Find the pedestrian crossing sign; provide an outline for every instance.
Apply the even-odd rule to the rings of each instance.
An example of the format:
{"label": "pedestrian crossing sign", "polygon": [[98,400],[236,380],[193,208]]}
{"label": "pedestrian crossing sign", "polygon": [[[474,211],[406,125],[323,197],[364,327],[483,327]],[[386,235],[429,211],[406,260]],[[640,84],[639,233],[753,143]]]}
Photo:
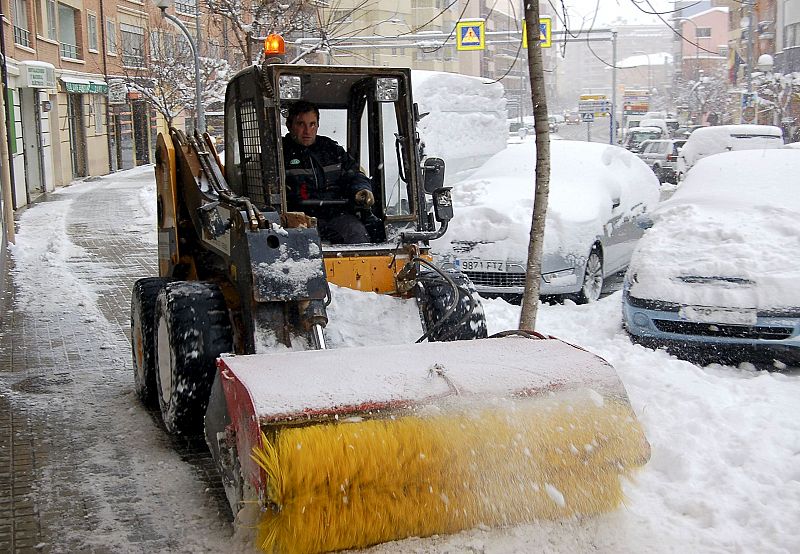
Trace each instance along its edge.
{"label": "pedestrian crossing sign", "polygon": [[[541,17],[539,21],[539,34],[540,48],[550,48],[552,44],[552,21],[550,17]],[[526,21],[523,19],[523,42],[522,47],[527,49],[527,32]]]}
{"label": "pedestrian crossing sign", "polygon": [[457,50],[485,50],[485,21],[481,20],[470,20],[468,21],[459,21],[456,28]]}

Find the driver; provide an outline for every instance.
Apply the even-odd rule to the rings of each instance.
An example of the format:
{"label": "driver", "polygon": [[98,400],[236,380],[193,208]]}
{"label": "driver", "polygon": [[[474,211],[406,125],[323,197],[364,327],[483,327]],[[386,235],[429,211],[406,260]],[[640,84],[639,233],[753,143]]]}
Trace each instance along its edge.
{"label": "driver", "polygon": [[[321,238],[332,243],[353,244],[371,242],[365,226],[352,211],[354,207],[369,208],[375,203],[369,178],[360,171],[356,162],[347,152],[332,139],[317,135],[319,122],[319,110],[316,105],[306,101],[298,101],[289,107],[286,123],[289,133],[283,137],[283,147],[288,209],[292,211],[301,211],[317,218],[318,230]],[[316,201],[345,201],[326,205],[312,205]]]}

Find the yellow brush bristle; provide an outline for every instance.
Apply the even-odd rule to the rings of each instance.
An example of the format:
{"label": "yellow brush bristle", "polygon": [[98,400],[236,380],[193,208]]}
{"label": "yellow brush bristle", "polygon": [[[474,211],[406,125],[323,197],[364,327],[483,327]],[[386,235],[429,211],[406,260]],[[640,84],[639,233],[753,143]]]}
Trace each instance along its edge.
{"label": "yellow brush bristle", "polygon": [[613,510],[623,500],[618,476],[644,464],[649,455],[647,442],[627,403],[563,403],[538,400],[519,401],[511,405],[419,413],[393,419],[378,419],[277,429],[270,438],[263,436],[263,448],[254,449],[253,457],[268,475],[269,501],[279,508],[263,511],[258,527],[258,545],[265,551],[287,554],[314,553],[361,547],[405,537],[457,532],[481,524],[492,526],[516,524],[537,519],[593,514]]}

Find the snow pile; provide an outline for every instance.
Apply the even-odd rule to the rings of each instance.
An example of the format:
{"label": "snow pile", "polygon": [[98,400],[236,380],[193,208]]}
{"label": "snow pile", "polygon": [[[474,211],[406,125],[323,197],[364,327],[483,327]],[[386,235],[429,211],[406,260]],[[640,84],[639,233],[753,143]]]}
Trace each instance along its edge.
{"label": "snow pile", "polygon": [[505,148],[508,134],[506,103],[502,84],[481,78],[443,72],[412,70],[413,93],[421,114],[427,114],[419,123],[418,128],[427,156],[443,158],[446,164],[446,179],[450,183],[458,172],[478,167],[492,156]]}

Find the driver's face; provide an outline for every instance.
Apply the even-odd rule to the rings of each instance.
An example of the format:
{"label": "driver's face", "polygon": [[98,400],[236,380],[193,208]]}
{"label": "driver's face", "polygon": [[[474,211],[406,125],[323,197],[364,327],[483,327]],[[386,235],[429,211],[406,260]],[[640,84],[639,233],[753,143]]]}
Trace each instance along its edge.
{"label": "driver's face", "polygon": [[298,143],[306,147],[312,145],[315,141],[318,130],[318,119],[314,111],[310,111],[301,113],[295,116],[289,129],[292,138]]}

